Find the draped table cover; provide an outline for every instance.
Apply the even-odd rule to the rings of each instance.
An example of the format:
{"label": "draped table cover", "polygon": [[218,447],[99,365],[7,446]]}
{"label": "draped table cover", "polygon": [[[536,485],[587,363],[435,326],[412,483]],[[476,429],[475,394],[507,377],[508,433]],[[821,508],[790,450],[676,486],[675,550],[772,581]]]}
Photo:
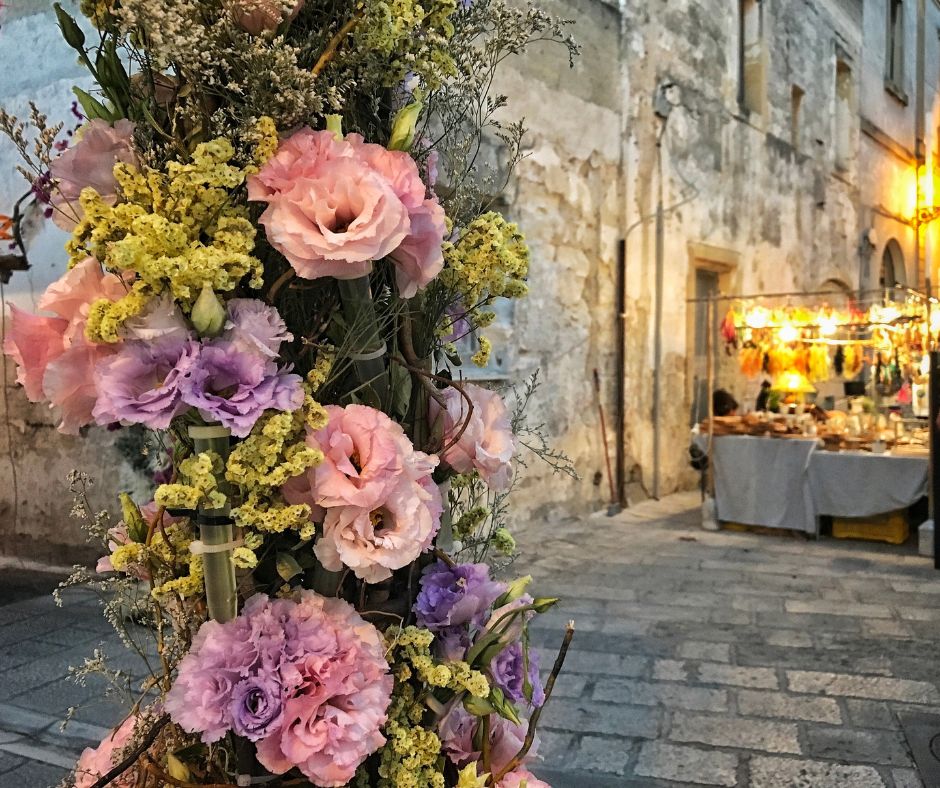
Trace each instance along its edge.
{"label": "draped table cover", "polygon": [[723,521],[795,530],[816,533],[816,518],[808,478],[811,459],[817,445],[815,439],[774,439],[746,436],[723,436],[714,440],[714,473],[718,518]]}
{"label": "draped table cover", "polygon": [[[846,517],[869,517],[911,506],[928,493],[929,460],[925,457],[878,455],[862,452],[830,452],[821,450],[816,439],[776,439],[747,436],[721,436],[715,438],[714,449],[715,494],[718,517],[722,521],[795,530],[817,534],[819,515]],[[707,445],[707,436],[697,436],[696,443],[704,450]]]}
{"label": "draped table cover", "polygon": [[869,517],[909,507],[927,494],[929,462],[926,457],[878,455],[861,452],[835,452],[817,451],[811,459],[809,479],[817,515],[826,515],[842,517]]}

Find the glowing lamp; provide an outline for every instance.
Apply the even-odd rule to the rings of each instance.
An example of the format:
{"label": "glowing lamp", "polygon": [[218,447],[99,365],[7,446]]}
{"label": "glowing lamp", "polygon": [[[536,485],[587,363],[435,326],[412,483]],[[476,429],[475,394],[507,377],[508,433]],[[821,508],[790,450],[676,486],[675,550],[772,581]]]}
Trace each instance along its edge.
{"label": "glowing lamp", "polygon": [[778,338],[782,343],[789,344],[797,341],[800,337],[800,332],[796,327],[788,323],[781,327],[778,332]]}
{"label": "glowing lamp", "polygon": [[772,387],[776,391],[787,393],[805,394],[817,392],[815,387],[811,384],[806,375],[796,370],[789,370],[778,375]]}

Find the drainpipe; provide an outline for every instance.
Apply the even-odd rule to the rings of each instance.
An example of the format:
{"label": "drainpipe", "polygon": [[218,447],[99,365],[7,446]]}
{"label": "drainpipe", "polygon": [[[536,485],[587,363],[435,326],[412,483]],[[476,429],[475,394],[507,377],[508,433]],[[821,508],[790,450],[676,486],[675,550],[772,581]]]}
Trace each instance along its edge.
{"label": "drainpipe", "polygon": [[652,416],[653,426],[653,474],[652,497],[658,501],[661,496],[662,391],[662,369],[663,343],[662,338],[663,318],[664,262],[664,221],[663,140],[672,106],[666,99],[666,92],[673,84],[667,83],[658,87],[653,109],[660,120],[661,124],[656,144],[658,192],[655,220],[655,289],[654,334],[654,370]]}
{"label": "drainpipe", "polygon": [[929,288],[932,273],[925,268],[922,272],[921,236],[921,224],[920,215],[923,197],[921,189],[920,170],[926,161],[925,148],[925,54],[926,0],[918,0],[917,7],[915,97],[915,128],[916,204],[914,221],[915,237],[914,257],[915,261],[915,281],[918,287],[923,283]]}

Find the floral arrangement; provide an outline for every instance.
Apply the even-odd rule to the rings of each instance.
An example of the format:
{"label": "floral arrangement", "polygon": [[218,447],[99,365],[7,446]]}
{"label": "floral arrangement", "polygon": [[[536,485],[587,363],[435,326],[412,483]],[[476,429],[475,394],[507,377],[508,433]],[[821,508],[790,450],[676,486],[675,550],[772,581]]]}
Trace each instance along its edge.
{"label": "floral arrangement", "polygon": [[[509,6],[498,0],[166,0],[81,0],[81,23],[56,6],[62,34],[97,83],[92,93],[75,88],[77,130],[50,125],[37,109],[23,122],[0,110],[0,127],[21,151],[30,188],[0,227],[19,269],[28,266],[24,221],[38,210],[68,232],[69,269],[40,297],[38,315],[13,308],[3,344],[29,400],[54,408],[62,432],[78,435],[94,424],[135,436],[155,481],[150,501],[122,494],[119,521],[91,506],[88,473],[72,472],[75,512],[107,549],[94,572],[79,569],[71,582],[89,582],[105,593],[105,612],[127,643],[156,666],[142,686],[132,686],[98,654],[76,673],[103,673],[129,693],[129,715],[98,747],[83,753],[72,778],[74,786],[279,785],[502,788],[545,786],[527,769],[539,746],[536,728],[574,630],[570,625],[546,683],[529,639],[529,622],[556,602],[528,594],[529,578],[498,579],[516,555],[505,508],[528,448],[565,473],[571,468],[523,418],[535,381],[512,397],[462,379],[462,357],[486,367],[492,348],[485,334],[497,299],[524,297],[530,254],[521,231],[492,207],[521,153],[522,125],[502,120],[506,99],[490,92],[497,65],[538,41],[557,42],[576,53],[564,23],[531,6]],[[500,147],[499,168],[480,165],[483,144]]]}

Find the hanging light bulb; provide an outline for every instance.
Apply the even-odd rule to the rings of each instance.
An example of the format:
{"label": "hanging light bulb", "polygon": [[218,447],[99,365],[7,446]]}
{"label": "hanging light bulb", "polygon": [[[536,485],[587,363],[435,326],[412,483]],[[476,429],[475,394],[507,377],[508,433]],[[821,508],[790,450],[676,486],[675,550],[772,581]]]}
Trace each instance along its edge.
{"label": "hanging light bulb", "polygon": [[787,323],[778,330],[778,338],[780,342],[787,344],[793,343],[799,340],[800,336],[800,332],[796,327],[789,323]]}

